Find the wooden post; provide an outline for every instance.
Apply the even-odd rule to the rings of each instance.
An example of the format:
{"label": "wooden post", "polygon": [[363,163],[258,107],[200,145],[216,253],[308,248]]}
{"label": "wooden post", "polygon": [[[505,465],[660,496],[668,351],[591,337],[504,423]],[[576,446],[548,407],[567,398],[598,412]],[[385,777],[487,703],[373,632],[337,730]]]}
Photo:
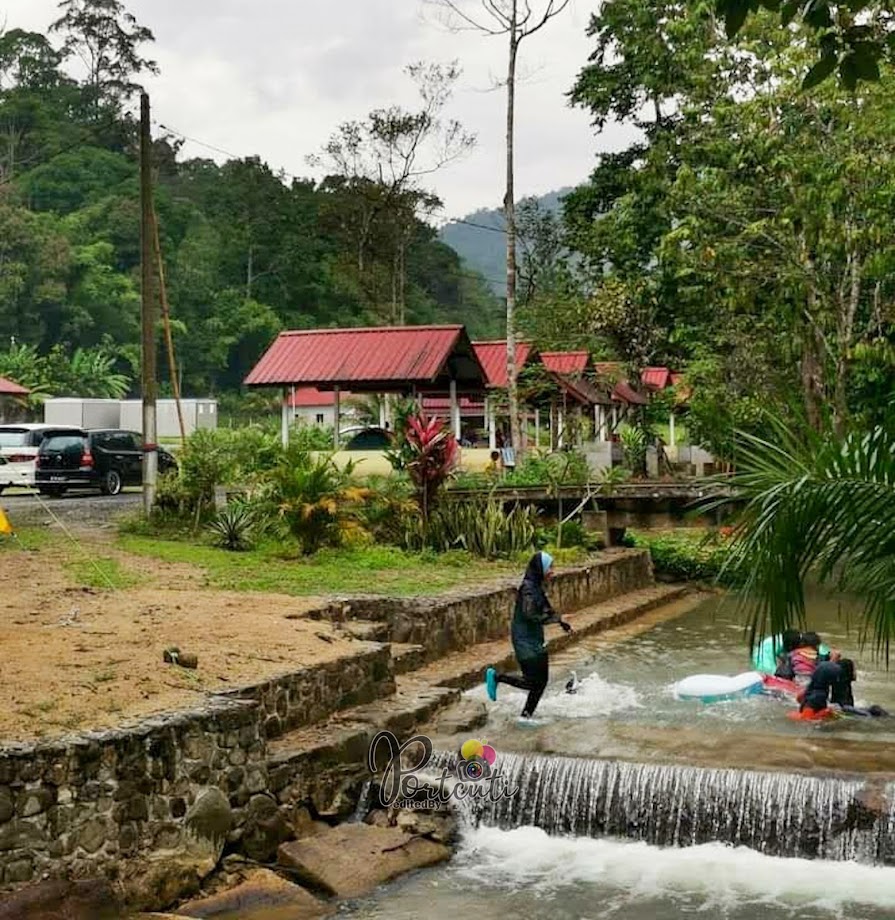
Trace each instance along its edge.
{"label": "wooden post", "polygon": [[338,386],[335,386],[334,391],[334,449],[339,451],[340,445],[340,390]]}
{"label": "wooden post", "polygon": [[181,436],[182,446],[186,443],[186,431],[181,402],[180,380],[176,362],[172,331],[170,319],[170,311],[166,287],[164,268],[160,243],[158,216],[153,204],[152,213],[154,246],[157,266],[161,309],[172,390]]}
{"label": "wooden post", "polygon": [[146,515],[150,514],[154,504],[157,484],[158,460],[156,398],[157,394],[156,373],[156,345],[153,242],[153,220],[150,100],[146,93],[142,93],[140,121],[140,190],[141,214],[141,350],[143,445],[143,508]]}

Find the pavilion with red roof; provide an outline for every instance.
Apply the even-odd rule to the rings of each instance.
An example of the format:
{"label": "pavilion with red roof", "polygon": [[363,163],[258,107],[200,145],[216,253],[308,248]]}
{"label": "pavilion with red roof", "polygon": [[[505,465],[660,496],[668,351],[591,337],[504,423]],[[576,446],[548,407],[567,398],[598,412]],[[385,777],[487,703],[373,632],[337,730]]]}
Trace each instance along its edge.
{"label": "pavilion with red roof", "polygon": [[[310,387],[333,392],[335,419],[340,418],[340,396],[343,392],[410,395],[417,396],[449,394],[452,429],[460,437],[460,395],[482,396],[486,386],[486,376],[464,327],[460,324],[404,327],[379,327],[288,331],[280,334],[244,380],[249,387],[278,386],[283,388],[283,439],[288,440],[288,401],[291,390]],[[335,427],[335,440],[338,447],[339,423]]]}

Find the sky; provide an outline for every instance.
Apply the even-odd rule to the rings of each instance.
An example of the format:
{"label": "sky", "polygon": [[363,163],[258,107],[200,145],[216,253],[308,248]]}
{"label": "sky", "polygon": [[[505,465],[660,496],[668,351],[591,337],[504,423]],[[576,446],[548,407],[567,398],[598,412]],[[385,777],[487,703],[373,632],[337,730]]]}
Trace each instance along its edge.
{"label": "sky", "polygon": [[[396,103],[412,106],[415,90],[403,71],[412,61],[459,61],[463,71],[447,113],[476,135],[479,143],[467,158],[432,176],[428,184],[445,202],[441,220],[500,205],[503,194],[504,173],[505,95],[493,83],[506,66],[506,40],[448,30],[424,0],[125,0],[127,8],[155,34],[155,44],[143,51],[159,63],[161,75],[143,79],[151,98],[154,120],[191,139],[183,148],[183,155],[227,159],[220,151],[240,156],[259,155],[276,170],[303,177],[317,174],[307,161],[343,121],[363,118],[370,110]],[[598,151],[617,149],[632,137],[631,129],[613,125],[597,136],[586,111],[570,108],[565,97],[593,47],[584,30],[599,0],[571,0],[568,10],[522,45],[517,114],[517,196],[536,194],[579,183],[588,177]],[[0,0],[0,25],[43,31],[57,17],[56,0]],[[464,0],[473,11],[479,0]]]}

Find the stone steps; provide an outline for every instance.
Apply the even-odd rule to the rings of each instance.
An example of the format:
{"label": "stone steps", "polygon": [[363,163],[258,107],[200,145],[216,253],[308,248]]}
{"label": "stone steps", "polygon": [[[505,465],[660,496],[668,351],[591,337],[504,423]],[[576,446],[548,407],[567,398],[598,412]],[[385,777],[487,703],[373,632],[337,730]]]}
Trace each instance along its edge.
{"label": "stone steps", "polygon": [[395,677],[419,670],[425,665],[426,654],[423,646],[412,644],[391,643],[391,654]]}
{"label": "stone steps", "polygon": [[343,755],[359,752],[362,756],[348,759],[365,760],[368,743],[378,731],[389,730],[399,734],[404,734],[426,721],[440,709],[458,700],[461,692],[456,688],[436,687],[409,677],[401,677],[396,682],[398,690],[391,696],[337,713],[326,721],[288,733],[268,743],[268,766],[272,770],[301,758],[322,763],[333,761],[346,762]]}
{"label": "stone steps", "polygon": [[[323,764],[336,762],[343,763],[365,759],[369,742],[379,730],[389,730],[402,737],[426,722],[440,710],[459,699],[461,690],[475,685],[482,679],[486,666],[511,667],[515,661],[508,639],[483,643],[430,664],[403,672],[398,670],[419,660],[423,650],[418,646],[392,644],[392,651],[396,669],[395,694],[338,712],[325,721],[293,731],[268,743],[268,762],[272,775],[280,768],[302,762]],[[681,598],[691,590],[686,586],[661,585],[626,594],[567,616],[575,630],[570,634],[550,630],[548,648],[552,653],[568,647],[587,636],[623,625],[659,606]]]}
{"label": "stone steps", "polygon": [[[624,625],[655,608],[681,598],[691,590],[688,586],[674,585],[659,585],[625,594],[563,617],[575,628],[572,633],[566,634],[554,626],[547,627],[547,648],[552,654],[588,636]],[[501,669],[515,669],[515,658],[508,638],[482,643],[462,652],[450,655],[413,672],[414,680],[433,686],[467,689],[482,681],[487,667],[492,666]]]}

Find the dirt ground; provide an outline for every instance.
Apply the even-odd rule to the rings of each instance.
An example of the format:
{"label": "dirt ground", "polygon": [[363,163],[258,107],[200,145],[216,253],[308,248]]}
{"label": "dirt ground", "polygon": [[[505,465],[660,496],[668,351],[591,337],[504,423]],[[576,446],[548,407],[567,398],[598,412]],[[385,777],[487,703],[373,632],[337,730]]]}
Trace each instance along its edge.
{"label": "dirt ground", "polygon": [[[73,555],[65,546],[35,550],[8,549],[0,554],[0,695],[0,741],[25,740],[111,726],[155,712],[188,707],[200,701],[206,692],[235,687],[303,666],[334,659],[357,647],[355,642],[325,624],[301,616],[316,603],[313,599],[277,595],[220,592],[202,588],[202,573],[188,566],[171,565],[114,552],[104,543],[101,553],[116,556],[128,572],[141,576],[138,587],[113,590],[81,587],[67,566]],[[190,670],[163,663],[163,650],[173,645],[199,656],[198,669]]]}

